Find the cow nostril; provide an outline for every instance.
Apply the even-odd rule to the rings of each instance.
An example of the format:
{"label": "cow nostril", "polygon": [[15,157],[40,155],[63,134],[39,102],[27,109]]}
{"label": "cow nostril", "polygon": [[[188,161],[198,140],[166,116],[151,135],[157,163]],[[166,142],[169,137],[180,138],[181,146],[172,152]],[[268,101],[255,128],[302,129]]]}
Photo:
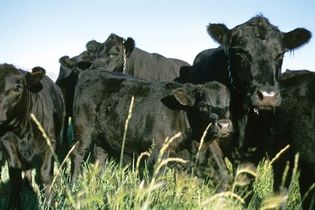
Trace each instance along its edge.
{"label": "cow nostril", "polygon": [[279,100],[280,98],[280,92],[276,92],[274,95],[274,100]]}
{"label": "cow nostril", "polygon": [[218,122],[216,123],[217,127],[221,130],[225,129],[223,130],[229,130],[231,127],[231,123],[230,122],[225,120],[226,121]]}
{"label": "cow nostril", "polygon": [[264,96],[264,94],[259,90],[257,90],[257,95],[260,100],[263,100]]}
{"label": "cow nostril", "polygon": [[218,128],[220,129],[224,128],[223,127],[222,123],[217,123]]}
{"label": "cow nostril", "polygon": [[259,99],[263,101],[264,100],[269,100],[271,99],[278,100],[280,96],[280,92],[278,91],[273,91],[267,92],[269,91],[263,91],[257,90],[257,95],[259,98]]}

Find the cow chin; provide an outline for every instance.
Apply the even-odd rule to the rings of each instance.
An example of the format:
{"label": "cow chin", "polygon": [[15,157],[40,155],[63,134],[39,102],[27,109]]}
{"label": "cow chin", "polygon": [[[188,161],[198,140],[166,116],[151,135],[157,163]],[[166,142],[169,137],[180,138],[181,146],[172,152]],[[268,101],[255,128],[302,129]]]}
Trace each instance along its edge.
{"label": "cow chin", "polygon": [[256,109],[263,111],[270,111],[274,110],[275,107],[273,106],[257,106],[253,108]]}
{"label": "cow chin", "polygon": [[211,143],[215,140],[223,138],[226,138],[230,136],[230,132],[221,132],[212,131],[208,132],[205,139],[204,138],[204,142]]}
{"label": "cow chin", "polygon": [[219,139],[226,138],[230,136],[232,132],[232,128],[228,128],[230,129],[219,129],[221,130],[215,129],[213,132],[212,139]]}
{"label": "cow chin", "polygon": [[275,108],[280,106],[280,102],[276,102],[278,103],[272,103],[264,104],[256,103],[252,105],[253,109],[264,111],[271,111],[275,109]]}
{"label": "cow chin", "polygon": [[253,110],[270,111],[274,110],[275,108],[280,106],[281,102],[281,99],[279,99],[271,101],[262,101],[255,99],[256,100],[252,100],[248,101],[247,106],[245,103],[245,107],[252,108]]}

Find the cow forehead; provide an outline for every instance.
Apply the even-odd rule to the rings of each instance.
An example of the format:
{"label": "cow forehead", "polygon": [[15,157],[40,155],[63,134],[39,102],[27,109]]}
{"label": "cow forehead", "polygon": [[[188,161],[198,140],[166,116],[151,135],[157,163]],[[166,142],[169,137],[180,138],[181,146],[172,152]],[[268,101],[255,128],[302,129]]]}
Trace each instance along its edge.
{"label": "cow forehead", "polygon": [[109,51],[115,47],[118,48],[123,47],[123,40],[120,41],[115,39],[113,40],[108,40],[104,43],[102,47],[103,49],[102,48],[103,53],[109,53]]}
{"label": "cow forehead", "polygon": [[6,85],[8,85],[11,81],[15,79],[22,78],[22,76],[18,69],[17,69],[10,65],[1,65],[0,68],[0,91],[3,91]]}
{"label": "cow forehead", "polygon": [[213,106],[224,108],[228,106],[229,106],[230,100],[230,95],[229,91],[226,87],[221,84],[217,83],[218,84],[213,84],[203,87],[199,90],[203,97],[202,96],[201,100],[206,102]]}
{"label": "cow forehead", "polygon": [[281,39],[273,38],[263,39],[247,37],[243,37],[241,38],[237,38],[239,39],[237,43],[237,44],[232,45],[231,48],[241,48],[252,56],[253,60],[255,60],[255,58],[261,58],[263,54],[264,59],[265,58],[270,58],[268,57],[274,58],[280,53],[282,53],[284,49],[280,40]]}
{"label": "cow forehead", "polygon": [[263,52],[268,51],[281,51],[283,47],[281,39],[282,35],[279,29],[268,22],[268,20],[262,17],[256,17],[245,23],[241,25],[237,26],[232,30],[231,47],[240,47],[246,49],[252,53],[263,51]]}
{"label": "cow forehead", "polygon": [[0,79],[6,78],[5,77],[9,74],[18,74],[20,73],[18,69],[16,69],[13,65],[5,64],[1,64],[0,67]]}
{"label": "cow forehead", "polygon": [[123,44],[124,39],[123,38],[118,36],[114,34],[111,34],[105,42],[104,45],[107,47],[113,47],[111,46],[119,45]]}

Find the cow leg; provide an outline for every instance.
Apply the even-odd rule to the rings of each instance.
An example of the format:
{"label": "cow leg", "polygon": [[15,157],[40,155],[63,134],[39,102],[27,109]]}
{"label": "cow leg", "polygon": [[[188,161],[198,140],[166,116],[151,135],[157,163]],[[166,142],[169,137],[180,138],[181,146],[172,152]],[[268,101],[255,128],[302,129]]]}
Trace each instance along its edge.
{"label": "cow leg", "polygon": [[245,140],[245,133],[247,122],[247,116],[245,116],[237,120],[238,137],[238,148],[242,150],[244,146]]}
{"label": "cow leg", "polygon": [[54,164],[53,155],[49,148],[47,150],[44,157],[42,161],[42,164],[40,170],[40,175],[41,181],[43,185],[45,192],[45,193],[46,202],[49,206],[51,202],[51,185],[53,174],[53,170]]}
{"label": "cow leg", "polygon": [[24,186],[29,187],[27,188],[32,188],[32,170],[30,169],[24,172],[24,180],[23,178],[24,182]]}
{"label": "cow leg", "polygon": [[21,209],[21,203],[20,192],[21,194],[23,184],[22,179],[21,169],[19,168],[14,168],[9,166],[9,173],[11,188],[10,198],[9,203],[9,209]]}
{"label": "cow leg", "polygon": [[219,174],[221,181],[221,183],[219,183],[219,187],[218,191],[224,191],[228,188],[229,180],[229,175],[226,166],[225,162],[223,160],[223,154],[219,146],[216,141],[214,141],[209,145],[212,156],[214,159],[219,169]]}
{"label": "cow leg", "polygon": [[2,141],[3,145],[8,157],[8,165],[11,190],[9,202],[9,209],[21,209],[21,201],[20,194],[22,190],[23,182],[22,183],[21,165],[22,167],[21,162],[18,157],[18,152],[16,147],[15,146],[13,141],[9,138],[4,138],[6,139],[2,139]]}
{"label": "cow leg", "polygon": [[79,126],[75,124],[74,127],[74,132],[76,141],[77,139],[78,144],[76,148],[73,152],[72,154],[71,169],[71,178],[72,182],[76,181],[77,180],[78,172],[79,174],[81,164],[92,142],[91,134],[93,129],[85,126]]}
{"label": "cow leg", "polygon": [[168,152],[166,152],[162,155],[160,160],[159,161],[160,152],[160,148],[155,148],[150,155],[147,165],[148,171],[150,175],[150,177],[156,176],[155,178],[159,177],[164,171],[166,167],[166,166],[161,167],[159,170],[160,171],[155,171],[158,169],[158,165],[162,163],[163,160],[168,158]]}
{"label": "cow leg", "polygon": [[100,165],[103,169],[104,168],[106,159],[108,156],[108,154],[104,148],[100,146],[96,145],[95,146],[95,153],[94,151],[95,155],[94,153],[95,158],[95,162],[99,164],[99,167]]}
{"label": "cow leg", "polygon": [[106,167],[106,163],[105,163],[107,156],[108,158],[108,154],[106,150],[106,149],[96,144],[94,144],[93,147],[93,158],[95,163],[96,164],[94,165],[98,167],[98,171],[100,175],[102,175]]}
{"label": "cow leg", "polygon": [[[300,178],[299,176],[300,189],[302,198],[304,198],[303,205],[303,209],[314,209],[315,205],[315,189],[309,190],[313,183],[314,185],[315,183],[315,178],[314,169],[309,167],[309,165],[307,165],[302,161],[300,161]],[[306,193],[308,192],[308,194],[306,197]]]}
{"label": "cow leg", "polygon": [[[67,116],[65,118],[63,129],[62,137],[63,139],[61,145],[59,145],[58,150],[58,158],[60,163],[62,162],[68,153],[70,149],[70,146],[73,142],[73,129],[71,117]],[[66,165],[65,168],[67,168]],[[60,142],[59,140],[58,142]]]}
{"label": "cow leg", "polygon": [[1,182],[2,168],[3,164],[4,166],[4,161],[3,156],[1,151],[1,147],[0,149],[0,180]]}

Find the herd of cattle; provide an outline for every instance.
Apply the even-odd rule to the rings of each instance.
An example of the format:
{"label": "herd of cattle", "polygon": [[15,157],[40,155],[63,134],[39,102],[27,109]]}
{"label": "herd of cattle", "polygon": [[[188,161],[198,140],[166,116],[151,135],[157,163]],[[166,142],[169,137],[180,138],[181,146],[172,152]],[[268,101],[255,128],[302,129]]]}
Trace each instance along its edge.
{"label": "herd of cattle", "polygon": [[[256,164],[264,157],[272,158],[287,145],[291,145],[289,149],[274,162],[275,187],[279,188],[284,169],[288,162],[292,166],[295,154],[300,153],[299,163],[301,194],[305,194],[314,182],[315,170],[315,73],[307,70],[280,72],[285,52],[291,51],[307,43],[311,38],[311,32],[303,28],[298,28],[286,33],[282,32],[260,14],[229,30],[224,24],[210,24],[207,29],[210,36],[221,45],[217,48],[205,50],[198,54],[192,66],[185,62],[177,59],[171,59],[155,53],[151,54],[135,47],[135,41],[131,38],[124,39],[112,33],[104,43],[93,41],[86,43],[86,50],[79,55],[71,58],[64,56],[60,58],[60,74],[55,84],[45,74],[45,70],[40,67],[33,68],[32,72],[26,72],[8,64],[0,64],[0,152],[8,164],[11,183],[10,205],[20,207],[20,194],[23,182],[21,172],[37,167],[44,188],[46,199],[51,200],[50,186],[52,181],[55,152],[62,160],[72,144],[67,135],[70,116],[72,120],[74,139],[78,143],[72,153],[71,176],[72,181],[76,180],[83,160],[91,147],[95,158],[103,165],[106,158],[119,159],[130,101],[134,96],[134,104],[128,128],[124,149],[126,162],[130,161],[134,155],[150,150],[151,154],[147,162],[149,169],[153,167],[165,139],[180,132],[181,136],[169,146],[168,156],[177,156],[185,150],[189,154],[186,158],[192,160],[195,142],[199,143],[206,129],[204,140],[209,149],[210,156],[214,157],[220,175],[219,179],[227,180],[223,158],[228,157],[235,166],[239,163],[250,162]],[[312,203],[314,188],[303,204],[306,210]],[[38,127],[36,120],[41,124],[52,145],[47,145],[47,140]]]}

